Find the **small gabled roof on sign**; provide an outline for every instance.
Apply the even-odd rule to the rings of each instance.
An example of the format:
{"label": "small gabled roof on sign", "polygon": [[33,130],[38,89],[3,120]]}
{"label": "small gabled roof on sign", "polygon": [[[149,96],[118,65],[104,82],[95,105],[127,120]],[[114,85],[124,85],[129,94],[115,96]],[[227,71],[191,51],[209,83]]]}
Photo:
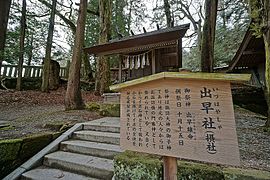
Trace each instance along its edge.
{"label": "small gabled roof on sign", "polygon": [[123,83],[110,86],[110,90],[118,90],[132,86],[156,80],[163,79],[184,79],[203,80],[218,80],[222,81],[239,82],[246,82],[250,80],[251,75],[249,74],[235,74],[215,73],[204,73],[198,72],[200,73],[180,72],[164,72],[156,74],[137,79],[129,81]]}
{"label": "small gabled roof on sign", "polygon": [[122,38],[121,39],[113,40],[107,43],[93,46],[91,47],[86,48],[83,50],[89,54],[100,55],[109,55],[116,54],[133,52],[144,51],[151,49],[167,46],[172,46],[177,44],[177,40],[184,37],[185,34],[190,25],[191,24],[183,24],[185,25],[176,26],[171,28],[163,29],[136,35]]}

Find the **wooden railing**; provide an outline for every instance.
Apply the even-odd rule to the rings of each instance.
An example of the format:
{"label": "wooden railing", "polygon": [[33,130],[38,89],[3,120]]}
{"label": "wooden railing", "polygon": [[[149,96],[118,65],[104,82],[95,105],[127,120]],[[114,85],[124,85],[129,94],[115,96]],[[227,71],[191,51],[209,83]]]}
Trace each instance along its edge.
{"label": "wooden railing", "polygon": [[[31,77],[33,78],[42,77],[42,66],[23,66],[22,75],[22,77]],[[2,65],[1,69],[1,73],[0,75],[3,77],[12,77],[14,78],[18,76],[17,73],[18,70],[17,65]],[[61,78],[66,78],[67,76],[67,69],[64,67],[60,67],[60,72],[59,74]]]}

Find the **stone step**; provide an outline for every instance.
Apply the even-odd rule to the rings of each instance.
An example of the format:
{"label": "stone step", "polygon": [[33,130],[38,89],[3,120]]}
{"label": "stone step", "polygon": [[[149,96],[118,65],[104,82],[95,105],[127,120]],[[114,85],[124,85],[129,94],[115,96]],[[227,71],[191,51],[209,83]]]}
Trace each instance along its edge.
{"label": "stone step", "polygon": [[113,175],[113,160],[85,155],[74,153],[59,151],[52,153],[45,156],[44,161],[44,165],[69,171],[74,173],[81,174],[92,177],[96,178],[105,179],[111,179]]}
{"label": "stone step", "polygon": [[120,143],[120,134],[118,133],[102,132],[96,131],[85,130],[81,131],[77,131],[73,133],[73,138],[76,139],[90,141],[104,143],[114,144],[119,145]]}
{"label": "stone step", "polygon": [[93,156],[101,157],[106,158],[113,159],[114,156],[122,152],[123,152],[120,148],[120,146],[118,145],[108,144],[95,142],[76,140],[69,140],[61,143],[60,148],[63,151],[73,152],[76,153],[85,154]]}
{"label": "stone step", "polygon": [[29,171],[23,174],[22,175],[21,180],[55,180],[59,179],[64,180],[97,180],[99,179],[83,176],[85,175],[81,175],[65,171],[44,166],[41,166],[37,168]]}
{"label": "stone step", "polygon": [[119,118],[111,117],[106,117],[101,119],[92,121],[85,123],[83,123],[83,129],[86,130],[98,131],[107,132],[120,133],[120,122]]}
{"label": "stone step", "polygon": [[83,129],[85,130],[100,131],[105,132],[120,133],[120,127],[116,125],[97,125],[87,124],[83,124]]}

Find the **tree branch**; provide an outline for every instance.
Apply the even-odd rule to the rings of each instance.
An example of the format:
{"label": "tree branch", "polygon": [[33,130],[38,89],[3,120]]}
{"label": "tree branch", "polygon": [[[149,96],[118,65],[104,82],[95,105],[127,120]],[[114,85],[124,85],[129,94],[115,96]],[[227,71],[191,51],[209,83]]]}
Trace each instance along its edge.
{"label": "tree branch", "polygon": [[[88,9],[87,8],[87,13],[89,13],[93,15],[100,16],[99,11],[99,6],[96,11],[95,11]],[[79,3],[75,3],[75,5],[79,6]]]}
{"label": "tree branch", "polygon": [[[58,11],[56,9],[56,12],[55,12],[57,16],[63,20],[70,28],[73,34],[75,34],[76,30],[76,26],[71,20],[67,18]],[[51,3],[50,5],[46,0],[37,0],[46,6],[51,9],[52,7]]]}

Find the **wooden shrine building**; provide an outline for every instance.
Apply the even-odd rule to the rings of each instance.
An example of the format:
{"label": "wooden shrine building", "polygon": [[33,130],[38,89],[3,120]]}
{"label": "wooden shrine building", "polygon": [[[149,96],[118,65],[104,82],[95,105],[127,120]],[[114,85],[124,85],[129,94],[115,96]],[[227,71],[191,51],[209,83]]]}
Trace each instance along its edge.
{"label": "wooden shrine building", "polygon": [[235,55],[229,65],[227,69],[225,69],[226,72],[241,73],[248,73],[252,74],[250,84],[254,86],[261,87],[265,86],[265,55],[264,42],[262,37],[258,38],[253,35],[253,31],[249,28],[247,31],[241,44]]}
{"label": "wooden shrine building", "polygon": [[112,40],[107,43],[85,48],[85,52],[92,55],[101,56],[115,55],[118,54],[120,55],[119,67],[117,68],[118,74],[118,83],[134,79],[161,72],[168,71],[171,69],[174,69],[182,67],[182,39],[189,28],[189,24],[183,24],[185,25],[176,26],[171,28],[163,29],[158,30],[154,31],[122,38],[116,40]]}

